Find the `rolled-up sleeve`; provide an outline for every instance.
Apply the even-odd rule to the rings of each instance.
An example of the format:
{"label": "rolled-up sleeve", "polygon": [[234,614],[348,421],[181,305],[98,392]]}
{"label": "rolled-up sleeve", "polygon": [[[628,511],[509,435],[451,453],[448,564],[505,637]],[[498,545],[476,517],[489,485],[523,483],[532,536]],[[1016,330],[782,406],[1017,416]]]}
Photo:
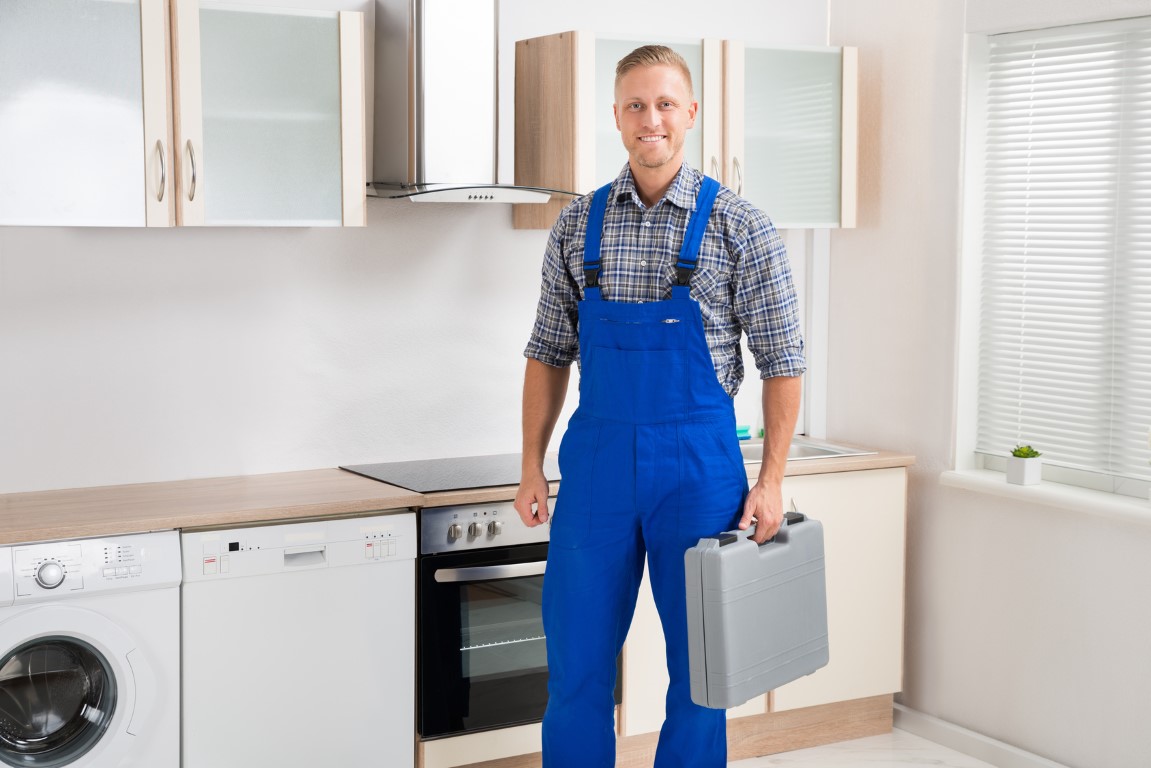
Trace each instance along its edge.
{"label": "rolled-up sleeve", "polygon": [[565,249],[569,241],[567,234],[573,227],[577,218],[575,204],[566,207],[551,231],[543,259],[541,288],[534,326],[523,355],[555,367],[568,367],[578,356],[578,287],[568,269]]}
{"label": "rolled-up sleeve", "polygon": [[731,245],[737,260],[734,311],[747,337],[748,350],[752,353],[761,379],[800,376],[806,369],[804,343],[800,327],[798,301],[792,279],[790,265],[782,239],[768,217],[756,209],[751,214]]}

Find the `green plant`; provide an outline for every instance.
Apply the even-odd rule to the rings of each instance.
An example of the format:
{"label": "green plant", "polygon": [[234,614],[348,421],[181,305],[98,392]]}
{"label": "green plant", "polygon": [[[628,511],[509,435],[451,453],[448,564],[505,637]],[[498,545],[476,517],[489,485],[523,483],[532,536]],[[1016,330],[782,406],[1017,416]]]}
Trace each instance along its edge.
{"label": "green plant", "polygon": [[1020,458],[1035,458],[1041,456],[1042,454],[1029,445],[1017,445],[1011,452],[1012,456]]}

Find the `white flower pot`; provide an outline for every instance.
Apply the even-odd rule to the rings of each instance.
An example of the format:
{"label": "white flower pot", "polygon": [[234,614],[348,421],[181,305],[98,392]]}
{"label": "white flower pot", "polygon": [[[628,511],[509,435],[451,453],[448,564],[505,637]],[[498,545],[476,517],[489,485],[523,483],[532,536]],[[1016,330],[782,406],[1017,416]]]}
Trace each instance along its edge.
{"label": "white flower pot", "polygon": [[1007,462],[1006,478],[1008,483],[1023,485],[1030,485],[1037,484],[1041,481],[1042,467],[1042,461],[1040,457],[1024,458],[1009,456]]}

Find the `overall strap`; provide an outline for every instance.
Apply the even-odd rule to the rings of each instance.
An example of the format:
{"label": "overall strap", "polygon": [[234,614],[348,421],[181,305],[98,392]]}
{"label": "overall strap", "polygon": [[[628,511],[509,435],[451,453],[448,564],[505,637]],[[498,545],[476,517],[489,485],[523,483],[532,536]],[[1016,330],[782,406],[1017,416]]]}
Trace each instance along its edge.
{"label": "overall strap", "polygon": [[[695,209],[690,217],[676,265],[677,280],[673,288],[673,296],[684,295],[688,290],[692,273],[695,268],[699,250],[715,199],[720,188],[719,182],[704,175],[696,200]],[[600,292],[598,281],[602,264],[601,251],[602,232],[608,196],[611,187],[610,183],[596,190],[593,196],[586,227],[584,251],[585,299],[600,299]]]}
{"label": "overall strap", "polygon": [[585,236],[584,253],[585,299],[600,299],[600,293],[598,282],[601,266],[601,249],[602,233],[607,201],[611,182],[596,190],[594,194],[589,212]]}
{"label": "overall strap", "polygon": [[673,296],[684,296],[689,294],[689,286],[693,270],[695,269],[699,251],[715,199],[721,186],[714,178],[704,176],[696,200],[695,208],[689,221],[676,265],[677,279],[672,291]]}

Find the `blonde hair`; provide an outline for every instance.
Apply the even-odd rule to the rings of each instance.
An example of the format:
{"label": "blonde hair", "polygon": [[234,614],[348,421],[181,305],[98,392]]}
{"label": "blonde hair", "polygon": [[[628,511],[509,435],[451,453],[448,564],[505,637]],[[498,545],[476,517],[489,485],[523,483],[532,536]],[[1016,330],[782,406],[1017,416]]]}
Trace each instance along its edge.
{"label": "blonde hair", "polygon": [[669,66],[679,69],[682,74],[687,85],[689,98],[693,98],[693,88],[691,72],[684,58],[678,53],[669,47],[662,45],[645,45],[634,50],[621,59],[617,64],[615,78],[615,87],[618,87],[621,80],[627,73],[638,67]]}

